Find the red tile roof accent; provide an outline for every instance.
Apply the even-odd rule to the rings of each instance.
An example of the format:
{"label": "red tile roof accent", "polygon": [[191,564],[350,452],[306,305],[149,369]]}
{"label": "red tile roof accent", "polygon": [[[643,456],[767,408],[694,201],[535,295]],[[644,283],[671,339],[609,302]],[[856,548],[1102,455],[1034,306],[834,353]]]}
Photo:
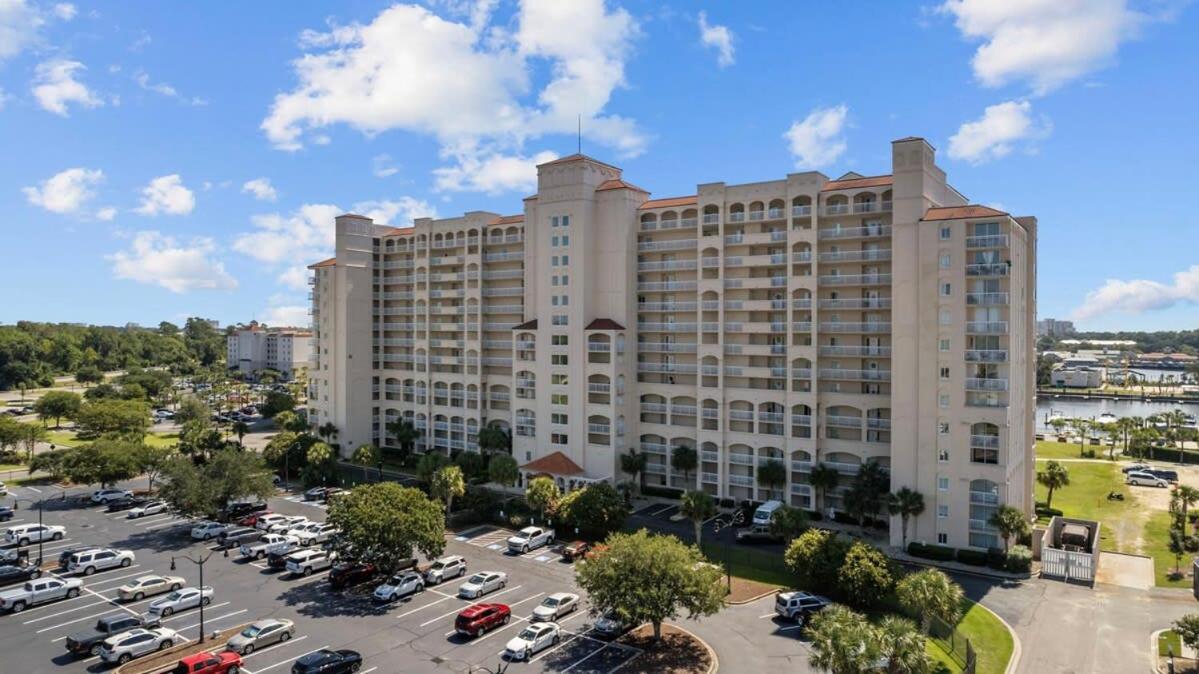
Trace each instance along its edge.
{"label": "red tile roof accent", "polygon": [[486,224],[491,225],[514,224],[524,222],[525,217],[522,213],[517,215],[501,216],[490,221]]}
{"label": "red tile roof accent", "polygon": [[611,168],[619,170],[619,168],[585,155],[576,153],[538,165],[539,166],[544,166],[565,163],[582,160],[586,160]]}
{"label": "red tile roof accent", "polygon": [[334,266],[337,258],[333,257],[326,260],[309,265],[310,269],[314,268],[329,267]]}
{"label": "red tile roof accent", "polygon": [[559,450],[552,453],[521,466],[523,470],[533,472],[546,473],[558,476],[580,475],[585,471]]}
{"label": "red tile roof accent", "polygon": [[685,196],[648,200],[639,206],[639,209],[649,209],[670,207],[674,207],[697,204],[697,195]]}
{"label": "red tile roof accent", "polygon": [[821,191],[823,192],[848,189],[855,189],[884,186],[889,186],[893,184],[893,175],[883,175],[881,176],[868,177],[845,180],[839,180],[831,181],[825,184]]}
{"label": "red tile roof accent", "polygon": [[538,319],[533,319],[521,324],[514,327],[513,330],[536,330],[538,327]]}
{"label": "red tile roof accent", "polygon": [[605,318],[597,318],[590,322],[585,328],[585,330],[625,330],[625,328],[611,319]]}
{"label": "red tile roof accent", "polygon": [[978,205],[968,205],[966,206],[942,207],[935,207],[927,210],[922,220],[927,221],[952,220],[974,218],[1002,216],[1009,214],[989,207]]}
{"label": "red tile roof accent", "polygon": [[627,182],[621,179],[614,179],[612,180],[608,180],[600,184],[596,189],[596,191],[604,191],[618,189],[629,189],[647,194],[649,194],[649,191]]}
{"label": "red tile roof accent", "polygon": [[384,236],[411,235],[415,233],[415,227],[406,227],[400,228],[396,228],[392,228],[382,233],[383,237]]}

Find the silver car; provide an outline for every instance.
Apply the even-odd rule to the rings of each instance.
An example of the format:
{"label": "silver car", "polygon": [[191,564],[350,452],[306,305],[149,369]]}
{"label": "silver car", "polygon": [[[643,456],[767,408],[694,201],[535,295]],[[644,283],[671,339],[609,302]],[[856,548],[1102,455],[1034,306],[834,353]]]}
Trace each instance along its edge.
{"label": "silver car", "polygon": [[169,628],[158,627],[149,629],[135,629],[109,638],[104,641],[100,649],[100,658],[107,663],[124,664],[135,658],[160,650],[168,648],[181,640],[178,634]]}
{"label": "silver car", "polygon": [[534,607],[532,621],[557,621],[563,616],[578,609],[579,595],[571,593],[554,593],[544,599],[538,607]]}
{"label": "silver car", "polygon": [[167,511],[168,506],[165,502],[158,500],[153,500],[132,509],[127,513],[127,518],[134,519],[160,514]]}
{"label": "silver car", "polygon": [[249,654],[258,649],[278,643],[286,642],[295,635],[295,626],[291,620],[281,619],[264,619],[251,624],[228,641],[226,645],[226,650],[236,652],[244,656]]}
{"label": "silver car", "polygon": [[146,575],[134,579],[118,588],[118,598],[123,601],[139,601],[146,597],[180,589],[186,584],[182,577],[176,576]]}
{"label": "silver car", "polygon": [[470,599],[477,599],[488,593],[504,588],[507,580],[507,574],[503,572],[491,571],[477,572],[459,586],[458,595],[463,598]]}
{"label": "silver car", "polygon": [[204,605],[210,604],[213,596],[213,589],[210,585],[199,588],[189,587],[174,591],[167,595],[151,602],[146,614],[152,618],[167,617],[179,611]]}

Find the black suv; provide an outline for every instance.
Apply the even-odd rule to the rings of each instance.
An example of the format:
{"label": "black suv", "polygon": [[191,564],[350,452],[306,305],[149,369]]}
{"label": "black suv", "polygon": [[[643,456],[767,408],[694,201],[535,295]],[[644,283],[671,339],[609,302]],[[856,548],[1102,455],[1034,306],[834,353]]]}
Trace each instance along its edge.
{"label": "black suv", "polygon": [[220,519],[227,522],[237,520],[256,512],[261,512],[267,509],[267,502],[234,502],[226,506],[221,512]]}
{"label": "black suv", "polygon": [[147,503],[149,499],[137,497],[124,496],[110,501],[107,506],[107,512],[116,512],[129,510]]}
{"label": "black suv", "polygon": [[100,617],[93,629],[70,635],[66,641],[66,648],[70,653],[81,656],[86,655],[98,656],[103,641],[110,637],[136,628],[157,626],[157,618],[152,618],[147,623],[145,616],[122,614]]}
{"label": "black suv", "polygon": [[376,577],[377,571],[374,565],[354,562],[342,562],[334,565],[329,573],[330,589],[339,590],[366,582]]}
{"label": "black suv", "polygon": [[262,536],[262,531],[252,527],[241,527],[239,526],[225,531],[218,535],[217,540],[220,547],[229,549],[238,547],[243,543],[250,540],[256,540]]}
{"label": "black suv", "polygon": [[295,661],[292,668],[292,674],[346,674],[357,671],[361,667],[362,659],[358,652],[350,650],[334,650],[323,649],[303,656]]}
{"label": "black suv", "polygon": [[0,587],[11,585],[40,577],[41,571],[39,567],[35,564],[25,564],[23,565],[6,565],[0,566]]}

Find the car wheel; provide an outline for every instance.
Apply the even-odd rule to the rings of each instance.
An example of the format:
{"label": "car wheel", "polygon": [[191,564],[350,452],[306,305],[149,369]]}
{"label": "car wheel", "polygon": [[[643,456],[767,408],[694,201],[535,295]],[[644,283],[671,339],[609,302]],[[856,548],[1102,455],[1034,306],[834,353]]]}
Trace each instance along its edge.
{"label": "car wheel", "polygon": [[92,656],[98,656],[101,651],[101,644],[97,643],[90,648],[89,653]]}
{"label": "car wheel", "polygon": [[78,588],[72,588],[67,591],[66,596],[69,600],[79,596],[80,592]]}
{"label": "car wheel", "polygon": [[56,541],[60,540],[63,538],[63,534],[60,532],[56,532],[52,535],[51,540]]}
{"label": "car wheel", "polygon": [[211,536],[211,534],[209,533],[205,533],[203,536],[203,540],[206,541],[210,540]]}
{"label": "car wheel", "polygon": [[130,566],[132,562],[132,560],[128,558],[123,558],[120,564],[121,568],[126,568]]}
{"label": "car wheel", "polygon": [[13,613],[19,613],[25,610],[26,606],[25,602],[21,601],[13,604],[12,610]]}
{"label": "car wheel", "polygon": [[259,560],[263,559],[265,555],[265,553],[261,551],[260,551],[256,553],[255,558]]}
{"label": "car wheel", "polygon": [[205,606],[209,605],[211,602],[211,597],[204,597],[201,599],[201,603],[204,607]]}
{"label": "car wheel", "polygon": [[502,625],[506,625],[509,623],[510,619],[510,615],[504,617],[501,622]]}
{"label": "car wheel", "polygon": [[159,646],[159,650],[164,650],[173,646],[173,641],[169,639],[162,642]]}
{"label": "car wheel", "polygon": [[92,566],[87,566],[84,570],[82,575],[89,576],[95,573],[96,569]]}
{"label": "car wheel", "polygon": [[176,591],[180,589],[181,589],[181,584],[177,583],[173,583],[170,587],[171,591]]}
{"label": "car wheel", "polygon": [[126,664],[133,658],[127,653],[123,653],[118,659],[119,664]]}
{"label": "car wheel", "polygon": [[168,617],[174,613],[174,609],[170,607],[165,607],[162,611],[162,617]]}
{"label": "car wheel", "polygon": [[37,569],[32,572],[30,576],[31,579],[39,579],[42,573],[40,569]]}
{"label": "car wheel", "polygon": [[555,635],[552,640],[552,644],[556,645],[559,643],[560,637],[559,635]]}
{"label": "car wheel", "polygon": [[253,652],[255,648],[253,644],[247,644],[242,650],[241,654],[244,656],[247,656]]}
{"label": "car wheel", "polygon": [[303,571],[303,576],[307,577],[311,575],[313,571],[314,570],[310,567],[305,567]]}
{"label": "car wheel", "polygon": [[472,636],[477,639],[483,635],[485,631],[483,627],[479,627],[474,633]]}
{"label": "car wheel", "polygon": [[284,642],[288,641],[291,637],[291,636],[290,632],[283,632],[280,638],[280,642]]}
{"label": "car wheel", "polygon": [[28,538],[21,538],[18,542],[18,546],[25,546],[29,545],[30,541]]}
{"label": "car wheel", "polygon": [[524,547],[523,545],[521,550],[522,554],[525,554],[529,552],[529,547],[530,546],[526,545]]}
{"label": "car wheel", "polygon": [[361,664],[359,663],[355,663],[351,665],[350,670],[351,673],[357,672],[361,668]]}
{"label": "car wheel", "polygon": [[136,601],[141,601],[145,596],[143,592],[136,592],[133,597],[133,601],[138,602]]}
{"label": "car wheel", "polygon": [[232,665],[226,670],[226,674],[239,674],[240,670],[237,665]]}

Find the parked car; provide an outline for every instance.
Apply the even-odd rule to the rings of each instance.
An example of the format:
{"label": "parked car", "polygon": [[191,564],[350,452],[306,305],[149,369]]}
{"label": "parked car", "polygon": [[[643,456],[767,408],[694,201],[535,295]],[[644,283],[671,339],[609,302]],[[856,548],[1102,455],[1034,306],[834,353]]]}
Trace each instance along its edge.
{"label": "parked car", "polygon": [[560,628],[555,622],[530,624],[506,644],[504,655],[511,660],[524,660],[528,659],[540,651],[557,644],[560,639]]}
{"label": "parked car", "polygon": [[[302,527],[312,522],[306,516],[282,516],[282,518],[270,524],[264,529],[270,533],[288,533],[291,529]],[[264,527],[257,527],[261,529]]]}
{"label": "parked car", "polygon": [[82,581],[77,578],[56,578],[50,577],[28,581],[21,587],[0,592],[0,611],[20,612],[29,607],[62,599],[70,599],[79,595],[82,587]]}
{"label": "parked car", "polygon": [[235,520],[235,522],[238,526],[241,526],[257,528],[257,524],[259,519],[265,515],[275,514],[268,510],[265,510],[246,514]]}
{"label": "parked car", "polygon": [[0,481],[0,496],[7,496],[9,493],[7,486],[4,482]]}
{"label": "parked car", "polygon": [[1179,476],[1177,471],[1165,469],[1149,469],[1143,472],[1147,472],[1174,484],[1178,483],[1179,479]]}
{"label": "parked car", "polygon": [[263,501],[236,501],[228,504],[221,513],[221,519],[226,521],[233,520],[239,520],[256,513],[263,513],[267,512],[267,503]]}
{"label": "parked car", "polygon": [[93,503],[100,504],[107,504],[111,501],[120,498],[133,498],[132,491],[110,488],[103,488],[93,492],[90,498]]}
{"label": "parked car", "polygon": [[113,513],[123,511],[127,511],[140,506],[147,502],[147,499],[130,496],[108,500],[106,508],[107,512]]}
{"label": "parked car", "polygon": [[141,504],[129,510],[127,517],[133,519],[160,514],[167,511],[169,507],[164,501],[158,500],[152,500]]}
{"label": "parked car", "polygon": [[620,618],[618,614],[613,611],[607,611],[594,621],[592,628],[594,633],[606,638],[615,638],[625,633],[630,629],[630,625]]}
{"label": "parked car", "polygon": [[271,570],[276,570],[280,571],[286,569],[288,557],[292,554],[293,549],[282,549],[268,553],[265,559],[267,567]]}
{"label": "parked car", "polygon": [[202,604],[206,606],[212,602],[213,589],[210,585],[199,588],[189,587],[174,591],[167,595],[150,603],[146,613],[150,617],[166,618],[179,611],[197,607]]}
{"label": "parked car", "polygon": [[7,586],[39,578],[41,575],[41,569],[35,564],[22,564],[20,565],[6,565],[0,566],[0,587]]}
{"label": "parked car", "polygon": [[260,515],[255,522],[254,526],[260,530],[267,531],[276,524],[286,521],[293,521],[294,517],[276,513],[270,513],[268,514]]}
{"label": "parked car", "polygon": [[217,538],[219,545],[223,548],[234,548],[239,546],[244,542],[252,540],[256,540],[263,534],[254,527],[237,527],[220,532]]}
{"label": "parked car", "polygon": [[240,655],[230,651],[210,652],[206,651],[183,657],[168,674],[238,674],[242,666],[242,659]]}
{"label": "parked car", "polygon": [[161,627],[146,629],[134,629],[109,638],[103,641],[100,650],[100,657],[106,663],[124,664],[135,658],[173,646],[180,638],[178,634],[169,628]]}
{"label": "parked car", "polygon": [[506,586],[507,574],[503,572],[491,571],[482,571],[474,574],[459,586],[458,596],[468,599],[476,599],[488,593],[499,590]]}
{"label": "parked car", "polygon": [[549,595],[533,610],[532,621],[557,621],[562,617],[576,610],[579,604],[579,598],[577,594],[560,592]]}
{"label": "parked car", "polygon": [[773,533],[769,525],[755,525],[750,527],[741,529],[736,532],[736,542],[743,544],[765,544],[780,543],[784,540],[779,536]]}
{"label": "parked car", "polygon": [[377,568],[372,564],[353,562],[340,562],[333,566],[329,575],[330,589],[339,590],[366,582],[373,579],[377,574]]}
{"label": "parked car", "polygon": [[9,545],[25,546],[35,542],[48,541],[56,541],[65,537],[66,531],[65,527],[58,525],[28,524],[20,524],[8,528],[5,533],[5,542]]}
{"label": "parked car", "polygon": [[1135,471],[1126,474],[1126,484],[1135,486],[1168,487],[1169,483],[1166,479],[1145,471]]}
{"label": "parked car", "polygon": [[830,604],[831,600],[826,597],[802,591],[780,592],[776,597],[775,608],[775,613],[784,618],[804,622],[811,615],[822,610]]}
{"label": "parked car", "polygon": [[12,508],[8,506],[0,506],[0,522],[11,520],[14,516],[14,512]]}
{"label": "parked car", "polygon": [[228,640],[225,649],[242,655],[248,655],[258,649],[278,643],[286,642],[295,635],[295,627],[293,621],[285,619],[264,619],[251,624]]}
{"label": "parked car", "polygon": [[494,603],[485,603],[469,606],[458,614],[455,620],[455,632],[470,637],[478,638],[488,631],[508,624],[511,617],[510,607],[504,604]]}
{"label": "parked car", "polygon": [[424,580],[426,584],[437,584],[449,579],[465,575],[467,566],[466,560],[462,556],[452,555],[435,560],[429,568],[424,574]]}
{"label": "parked car", "polygon": [[425,582],[421,575],[415,572],[409,571],[394,575],[381,585],[376,588],[373,594],[374,599],[378,601],[390,602],[423,591],[425,587]]}
{"label": "parked car", "polygon": [[123,601],[140,601],[146,597],[180,589],[187,583],[184,578],[177,576],[165,576],[154,574],[137,577],[117,589],[118,598]]}
{"label": "parked car", "polygon": [[328,541],[337,533],[337,529],[334,525],[317,522],[309,522],[298,527],[290,529],[286,533],[297,537],[303,546],[309,546],[319,543],[324,543]]}
{"label": "parked car", "polygon": [[58,567],[61,571],[65,572],[69,566],[72,556],[78,553],[93,550],[100,549],[101,546],[89,545],[82,545],[72,546],[60,551],[58,562]]}
{"label": "parked car", "polygon": [[286,570],[294,576],[299,575],[308,576],[315,572],[330,568],[335,560],[337,553],[318,549],[307,549],[294,552],[288,556],[286,563]]}
{"label": "parked car", "polygon": [[68,561],[67,571],[71,573],[79,573],[88,577],[96,572],[112,569],[129,567],[135,560],[134,551],[109,548],[100,548],[93,550],[75,553]]}
{"label": "parked car", "polygon": [[564,546],[561,553],[564,560],[569,561],[573,561],[576,559],[585,557],[587,552],[591,550],[591,544],[585,541],[577,540]]}
{"label": "parked car", "polygon": [[279,534],[269,534],[264,534],[256,541],[247,541],[240,546],[239,551],[243,557],[262,559],[272,552],[290,551],[299,545],[296,537]]}
{"label": "parked car", "polygon": [[123,612],[101,617],[91,629],[75,633],[69,636],[66,641],[66,648],[71,653],[80,656],[84,655],[99,656],[103,640],[133,629],[157,626],[156,623],[147,625],[142,616],[130,615]]}
{"label": "parked car", "polygon": [[1136,462],[1123,467],[1122,467],[1121,471],[1125,474],[1136,471],[1145,471],[1149,470],[1153,467],[1149,464],[1141,462]]}
{"label": "parked car", "polygon": [[228,524],[211,521],[203,521],[194,525],[191,530],[190,535],[192,539],[205,541],[218,536],[230,528]]}
{"label": "parked car", "polygon": [[322,649],[302,656],[294,662],[292,668],[292,674],[347,674],[358,671],[362,664],[362,658],[358,652],[348,649],[336,650]]}
{"label": "parked car", "polygon": [[531,526],[523,529],[513,536],[507,539],[508,551],[516,553],[526,553],[533,549],[552,544],[555,537],[555,530]]}

